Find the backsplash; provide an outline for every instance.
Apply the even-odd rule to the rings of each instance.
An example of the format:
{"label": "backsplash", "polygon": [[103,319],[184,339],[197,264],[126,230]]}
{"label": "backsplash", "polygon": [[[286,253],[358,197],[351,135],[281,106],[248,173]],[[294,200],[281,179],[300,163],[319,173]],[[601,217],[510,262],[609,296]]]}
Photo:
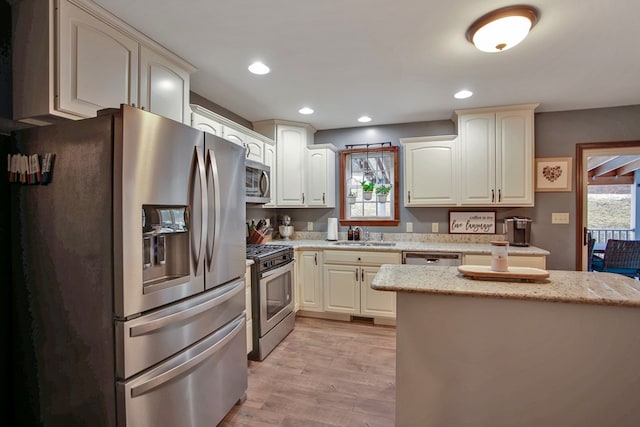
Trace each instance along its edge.
{"label": "backsplash", "polygon": [[[494,240],[506,240],[506,234],[451,234],[429,233],[383,233],[383,240],[400,242],[404,241],[413,242],[422,242],[427,243],[431,242],[446,243],[488,243]],[[326,232],[295,231],[292,240],[326,240]],[[371,232],[369,236],[369,240],[379,241],[381,233]],[[347,240],[347,232],[339,232],[338,235],[339,240]]]}

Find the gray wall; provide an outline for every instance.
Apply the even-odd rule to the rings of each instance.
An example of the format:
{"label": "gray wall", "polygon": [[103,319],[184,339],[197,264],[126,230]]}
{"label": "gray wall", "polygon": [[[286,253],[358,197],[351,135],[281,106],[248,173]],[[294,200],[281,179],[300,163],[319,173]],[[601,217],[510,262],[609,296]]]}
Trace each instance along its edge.
{"label": "gray wall", "polygon": [[[575,157],[576,143],[640,140],[640,105],[621,107],[535,114],[535,157]],[[498,221],[513,215],[532,217],[532,245],[551,251],[547,266],[550,269],[574,270],[575,266],[575,177],[572,192],[554,193],[535,193],[535,208],[495,208]],[[400,146],[399,139],[406,137],[443,135],[456,133],[453,122],[446,120],[427,122],[339,129],[318,131],[315,135],[315,144],[331,143],[342,149],[348,144],[387,142]],[[396,227],[368,227],[371,232],[405,232],[407,222],[414,222],[414,232],[431,233],[431,222],[439,222],[440,233],[447,233],[449,208],[403,208],[404,183],[400,182],[400,225]],[[248,209],[247,218],[268,216],[276,221],[278,215],[286,214],[291,216],[296,230],[307,230],[307,222],[312,222],[314,231],[326,231],[327,217],[339,217],[339,207],[332,209]],[[551,224],[551,212],[570,212],[570,224]],[[404,169],[401,149],[400,154],[400,178]],[[345,227],[340,227],[340,231],[345,231]]]}

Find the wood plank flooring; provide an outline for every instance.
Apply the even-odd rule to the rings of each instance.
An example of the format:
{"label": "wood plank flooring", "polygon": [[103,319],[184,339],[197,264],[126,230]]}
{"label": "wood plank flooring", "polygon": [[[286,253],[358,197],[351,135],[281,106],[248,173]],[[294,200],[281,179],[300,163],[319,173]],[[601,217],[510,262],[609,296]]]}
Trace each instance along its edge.
{"label": "wood plank flooring", "polygon": [[236,405],[218,426],[225,427],[261,427],[265,426],[302,427],[330,427],[337,426],[360,427],[394,427],[395,409],[395,328],[358,322],[342,322],[311,318],[298,317],[294,329],[263,362],[250,361],[247,398],[241,405]]}

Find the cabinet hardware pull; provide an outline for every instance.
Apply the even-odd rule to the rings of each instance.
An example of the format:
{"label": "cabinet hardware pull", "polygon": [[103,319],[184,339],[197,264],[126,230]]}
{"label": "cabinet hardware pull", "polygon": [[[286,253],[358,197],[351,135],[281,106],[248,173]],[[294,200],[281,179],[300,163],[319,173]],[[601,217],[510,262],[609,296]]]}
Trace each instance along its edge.
{"label": "cabinet hardware pull", "polygon": [[317,260],[317,253],[315,253],[314,256],[314,262],[316,266],[318,265]]}
{"label": "cabinet hardware pull", "polygon": [[302,193],[302,204],[306,203],[305,202],[305,195],[306,194]]}
{"label": "cabinet hardware pull", "polygon": [[495,202],[495,193],[494,189],[492,189],[492,193],[491,200],[492,203]]}
{"label": "cabinet hardware pull", "polygon": [[359,280],[358,269],[359,268],[356,268],[355,273],[355,280],[357,281]]}
{"label": "cabinet hardware pull", "polygon": [[361,280],[364,284],[365,281],[365,278],[364,269],[361,269]]}
{"label": "cabinet hardware pull", "polygon": [[501,189],[499,189],[498,192],[498,202],[501,202],[502,201],[501,194]]}
{"label": "cabinet hardware pull", "polygon": [[323,204],[326,204],[325,199],[325,194],[323,191],[323,195],[322,198]]}
{"label": "cabinet hardware pull", "polygon": [[411,203],[411,193],[412,192],[408,191],[408,203]]}

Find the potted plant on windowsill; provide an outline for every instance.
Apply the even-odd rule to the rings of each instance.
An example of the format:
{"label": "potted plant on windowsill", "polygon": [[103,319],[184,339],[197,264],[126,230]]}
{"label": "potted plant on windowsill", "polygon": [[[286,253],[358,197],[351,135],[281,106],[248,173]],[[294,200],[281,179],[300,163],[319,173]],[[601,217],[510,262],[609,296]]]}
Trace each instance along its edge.
{"label": "potted plant on windowsill", "polygon": [[378,202],[383,203],[385,203],[389,194],[391,190],[391,184],[388,185],[382,184],[377,187],[376,188],[376,193]]}
{"label": "potted plant on windowsill", "polygon": [[355,191],[351,190],[350,190],[346,197],[349,204],[355,204],[357,196],[357,194]]}
{"label": "potted plant on windowsill", "polygon": [[364,200],[371,200],[375,185],[375,183],[370,181],[362,181],[361,184],[363,191],[363,196]]}

